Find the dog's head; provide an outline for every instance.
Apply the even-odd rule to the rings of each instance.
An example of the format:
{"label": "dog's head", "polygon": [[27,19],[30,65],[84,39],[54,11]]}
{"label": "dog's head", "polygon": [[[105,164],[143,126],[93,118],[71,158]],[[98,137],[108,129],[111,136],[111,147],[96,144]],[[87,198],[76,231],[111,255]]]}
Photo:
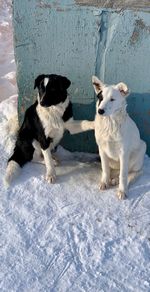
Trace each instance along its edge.
{"label": "dog's head", "polygon": [[109,85],[103,84],[103,82],[99,80],[96,76],[93,76],[92,79],[93,86],[98,99],[96,110],[97,108],[97,113],[104,116],[109,116],[113,115],[123,107],[126,103],[125,99],[128,95],[129,94],[129,90],[126,84],[122,82],[119,83],[115,85]]}
{"label": "dog's head", "polygon": [[56,105],[62,102],[64,102],[67,97],[67,89],[70,85],[71,84],[70,80],[63,76],[51,74],[49,75],[41,74],[43,75],[39,75],[35,80],[34,89],[37,88],[39,93],[39,100],[38,100],[41,106],[45,107],[49,107],[53,105]]}

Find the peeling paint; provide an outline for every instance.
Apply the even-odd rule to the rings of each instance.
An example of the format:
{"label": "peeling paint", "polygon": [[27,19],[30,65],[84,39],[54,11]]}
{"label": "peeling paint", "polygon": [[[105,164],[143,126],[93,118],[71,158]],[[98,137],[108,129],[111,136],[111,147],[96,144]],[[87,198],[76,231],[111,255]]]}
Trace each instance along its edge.
{"label": "peeling paint", "polygon": [[60,12],[64,12],[66,10],[60,7],[58,7],[57,6],[56,11]]}
{"label": "peeling paint", "polygon": [[140,19],[140,18],[136,20],[135,25],[137,25],[142,31],[143,29],[150,33],[150,26],[148,26],[144,23],[143,19]]}
{"label": "peeling paint", "polygon": [[44,2],[45,1],[40,0],[38,4],[37,3],[37,7],[43,8],[47,8],[51,9],[52,7],[52,5]]}
{"label": "peeling paint", "polygon": [[71,8],[68,8],[56,7],[56,11],[61,12],[66,12],[71,11]]}
{"label": "peeling paint", "polygon": [[21,24],[23,19],[23,17],[20,17],[19,12],[16,13],[15,21],[19,24]]}
{"label": "peeling paint", "polygon": [[132,34],[130,38],[130,45],[135,45],[140,39],[140,37],[143,37],[143,30],[145,33],[149,33],[150,35],[150,26],[148,26],[144,23],[143,19],[139,19],[141,18],[135,20],[135,22],[134,29]]}

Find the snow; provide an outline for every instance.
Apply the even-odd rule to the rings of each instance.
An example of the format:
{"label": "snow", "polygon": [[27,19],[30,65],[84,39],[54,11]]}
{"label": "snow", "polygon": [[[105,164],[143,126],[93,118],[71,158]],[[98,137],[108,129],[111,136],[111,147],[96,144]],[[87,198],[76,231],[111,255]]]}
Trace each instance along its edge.
{"label": "snow", "polygon": [[99,191],[98,186],[100,171],[100,164],[96,155],[80,153],[71,153],[59,146],[57,153],[61,161],[61,165],[56,168],[57,180],[55,184],[49,184],[44,180],[45,166],[40,164],[30,163],[23,168],[20,175],[8,190],[3,187],[3,180],[8,156],[12,150],[12,137],[8,135],[7,126],[7,120],[16,112],[16,95],[0,103],[0,153],[1,157],[0,164],[1,177],[0,182],[0,202],[1,248],[0,291],[7,291],[84,291],[150,291],[150,164],[150,160],[146,155],[144,165],[144,174],[130,187],[128,199],[120,202],[115,195],[116,189],[111,189],[103,192]]}
{"label": "snow", "polygon": [[16,84],[16,79],[15,74],[16,68],[14,60],[13,43],[12,31],[11,14],[11,0],[0,0],[0,101],[7,98],[11,95],[16,93],[17,89]]}
{"label": "snow", "polygon": [[10,1],[0,1],[0,38],[3,38],[3,43],[0,49],[0,100],[4,100],[0,104],[0,200],[0,291],[5,292],[69,292],[89,291],[94,292],[104,291],[119,292],[134,291],[135,292],[150,291],[150,167],[150,158],[145,156],[143,175],[130,187],[128,199],[120,202],[116,196],[116,187],[105,191],[99,191],[98,186],[100,174],[100,162],[97,155],[78,153],[71,153],[59,146],[57,153],[61,164],[56,168],[57,180],[55,184],[49,184],[44,180],[45,166],[41,164],[29,163],[23,168],[20,175],[7,191],[4,187],[3,182],[8,157],[12,151],[15,138],[14,133],[10,133],[13,118],[17,111],[17,99],[15,79],[15,68],[12,44],[10,40],[11,34]]}

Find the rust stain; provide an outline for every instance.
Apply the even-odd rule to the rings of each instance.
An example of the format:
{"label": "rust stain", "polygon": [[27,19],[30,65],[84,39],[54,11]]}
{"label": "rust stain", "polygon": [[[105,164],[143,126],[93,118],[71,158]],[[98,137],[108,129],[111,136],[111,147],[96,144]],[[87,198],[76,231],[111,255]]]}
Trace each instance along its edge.
{"label": "rust stain", "polygon": [[148,26],[144,23],[143,19],[139,18],[140,19],[136,19],[134,29],[132,34],[130,38],[130,45],[133,45],[139,41],[141,36],[143,36],[143,31],[149,34],[150,34],[150,26]]}
{"label": "rust stain", "polygon": [[140,33],[139,32],[138,30],[137,32],[135,28],[130,39],[130,44],[133,45],[138,41]]}

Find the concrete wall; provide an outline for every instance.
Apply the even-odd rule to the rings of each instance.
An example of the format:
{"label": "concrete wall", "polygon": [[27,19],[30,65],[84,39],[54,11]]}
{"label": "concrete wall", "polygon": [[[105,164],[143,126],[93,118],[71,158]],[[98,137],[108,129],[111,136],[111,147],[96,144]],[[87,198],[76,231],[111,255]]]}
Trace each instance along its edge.
{"label": "concrete wall", "polygon": [[[70,90],[70,95],[74,105],[74,114],[76,119],[93,119],[95,114],[95,98],[93,89],[91,83],[91,77],[94,73],[107,83],[116,83],[120,81],[126,82],[131,90],[131,94],[128,98],[128,111],[137,123],[140,129],[141,135],[148,145],[148,152],[150,155],[150,12],[148,5],[148,1],[141,1],[138,6],[136,1],[77,1],[71,0],[55,1],[45,0],[41,1],[37,0],[14,0],[14,11],[13,16],[15,53],[18,71],[17,76],[19,92],[19,111],[21,118],[26,107],[31,104],[36,94],[33,89],[34,79],[38,74],[45,73],[56,73],[68,76],[72,83]],[[96,151],[96,147],[93,134],[90,132],[71,137],[65,136],[62,144],[69,149],[83,151]],[[132,3],[133,8],[129,10],[121,9],[130,4],[130,8]],[[117,3],[119,9],[110,9]]]}

